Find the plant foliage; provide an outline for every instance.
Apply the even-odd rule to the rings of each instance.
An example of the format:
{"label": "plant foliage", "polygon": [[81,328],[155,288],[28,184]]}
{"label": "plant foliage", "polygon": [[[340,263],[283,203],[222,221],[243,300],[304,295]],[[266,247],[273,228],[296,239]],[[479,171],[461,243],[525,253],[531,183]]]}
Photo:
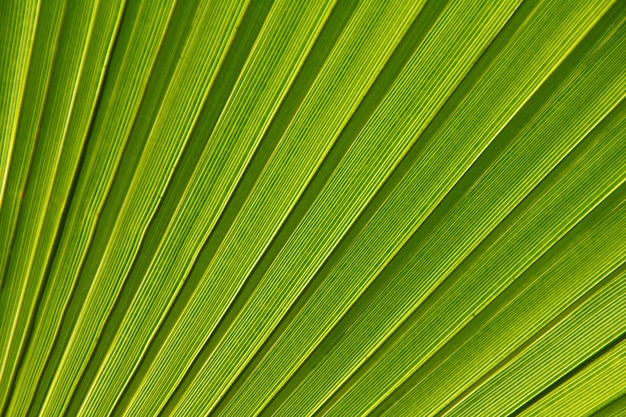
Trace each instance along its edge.
{"label": "plant foliage", "polygon": [[626,415],[626,1],[618,0],[306,0],[2,0],[0,8],[0,416],[310,416],[375,416]]}

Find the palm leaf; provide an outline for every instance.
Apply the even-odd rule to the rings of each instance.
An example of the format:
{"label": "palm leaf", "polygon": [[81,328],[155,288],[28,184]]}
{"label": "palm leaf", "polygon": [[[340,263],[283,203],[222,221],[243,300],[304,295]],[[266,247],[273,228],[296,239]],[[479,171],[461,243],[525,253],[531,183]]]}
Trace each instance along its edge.
{"label": "palm leaf", "polygon": [[213,0],[6,0],[0,6],[0,137],[0,414],[9,416],[196,415],[244,416],[621,415],[626,411],[626,86],[626,2],[615,0],[570,1],[512,0],[501,1]]}

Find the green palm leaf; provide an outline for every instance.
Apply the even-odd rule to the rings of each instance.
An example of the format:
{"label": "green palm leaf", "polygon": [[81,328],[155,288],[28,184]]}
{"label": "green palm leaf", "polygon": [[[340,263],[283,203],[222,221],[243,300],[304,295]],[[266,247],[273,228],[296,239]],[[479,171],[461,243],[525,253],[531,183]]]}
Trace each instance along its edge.
{"label": "green palm leaf", "polygon": [[351,416],[626,415],[626,2],[618,0],[552,1],[388,0],[273,0],[5,0],[0,6],[0,415]]}

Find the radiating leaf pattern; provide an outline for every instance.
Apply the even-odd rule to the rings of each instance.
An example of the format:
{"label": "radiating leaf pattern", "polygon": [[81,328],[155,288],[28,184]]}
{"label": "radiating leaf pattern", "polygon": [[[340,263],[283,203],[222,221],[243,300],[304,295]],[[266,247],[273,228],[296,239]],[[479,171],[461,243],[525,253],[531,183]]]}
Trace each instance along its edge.
{"label": "radiating leaf pattern", "polygon": [[311,416],[424,416],[577,415],[626,416],[626,2],[621,0],[311,0],[4,0],[0,8],[0,416]]}

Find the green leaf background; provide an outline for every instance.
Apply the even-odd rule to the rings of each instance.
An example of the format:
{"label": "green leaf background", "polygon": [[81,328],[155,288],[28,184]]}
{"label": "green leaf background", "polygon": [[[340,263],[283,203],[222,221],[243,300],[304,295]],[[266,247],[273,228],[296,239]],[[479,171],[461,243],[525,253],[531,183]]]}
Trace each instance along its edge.
{"label": "green leaf background", "polygon": [[626,416],[626,0],[238,0],[2,0],[0,8],[0,415],[5,416],[481,416]]}

